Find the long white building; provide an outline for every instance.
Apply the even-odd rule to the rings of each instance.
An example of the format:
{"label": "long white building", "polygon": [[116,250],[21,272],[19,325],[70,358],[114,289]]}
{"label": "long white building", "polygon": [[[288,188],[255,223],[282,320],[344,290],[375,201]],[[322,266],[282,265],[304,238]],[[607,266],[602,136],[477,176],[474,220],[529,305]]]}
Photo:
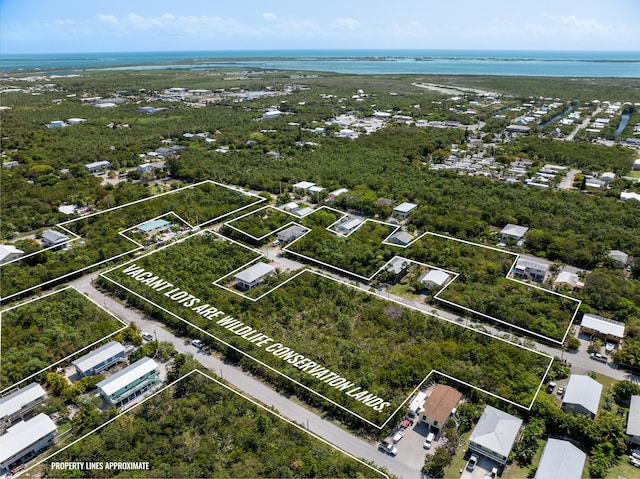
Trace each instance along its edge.
{"label": "long white building", "polygon": [[52,445],[57,434],[57,428],[53,421],[46,414],[42,413],[27,421],[20,422],[9,428],[0,438],[0,473],[5,474],[10,472],[11,470],[22,462],[29,459],[48,447]]}
{"label": "long white building", "polygon": [[30,411],[44,400],[46,396],[45,390],[37,383],[32,383],[0,399],[0,424],[7,422],[12,422],[17,418],[21,417]]}

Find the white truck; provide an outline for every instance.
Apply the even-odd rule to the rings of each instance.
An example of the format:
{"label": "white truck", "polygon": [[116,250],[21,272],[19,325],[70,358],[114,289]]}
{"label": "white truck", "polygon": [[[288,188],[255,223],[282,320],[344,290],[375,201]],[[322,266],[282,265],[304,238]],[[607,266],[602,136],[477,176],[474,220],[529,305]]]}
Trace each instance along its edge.
{"label": "white truck", "polygon": [[409,405],[408,412],[408,417],[413,418],[421,413],[423,404],[427,397],[427,393],[420,391],[411,401]]}

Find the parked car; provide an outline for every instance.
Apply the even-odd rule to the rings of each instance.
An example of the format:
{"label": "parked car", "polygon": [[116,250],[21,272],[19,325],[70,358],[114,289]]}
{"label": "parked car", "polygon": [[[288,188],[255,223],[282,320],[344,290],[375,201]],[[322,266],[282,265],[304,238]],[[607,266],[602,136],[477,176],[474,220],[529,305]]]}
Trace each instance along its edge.
{"label": "parked car", "polygon": [[557,390],[557,394],[561,396],[564,392],[565,388],[563,386],[559,386]]}
{"label": "parked car", "polygon": [[552,393],[556,386],[556,383],[552,381],[553,382],[549,382],[547,386],[547,391],[548,393]]}
{"label": "parked car", "polygon": [[398,442],[403,438],[403,434],[402,431],[398,431],[393,437],[393,443],[397,443]]}
{"label": "parked car", "polygon": [[390,438],[387,438],[380,443],[378,447],[381,451],[392,456],[396,456],[398,451],[398,450],[392,443]]}
{"label": "parked car", "polygon": [[472,455],[469,459],[467,463],[466,468],[468,471],[472,471],[474,470],[476,466],[478,461],[478,457],[474,455]]}
{"label": "parked car", "polygon": [[278,240],[276,240],[272,242],[272,246],[276,247],[280,245],[280,241]]}
{"label": "parked car", "polygon": [[150,333],[146,332],[142,332],[141,335],[144,340],[149,341],[153,340],[153,336]]}
{"label": "parked car", "polygon": [[198,348],[203,348],[204,344],[201,340],[197,339],[193,339],[191,342],[192,345]]}
{"label": "parked car", "polygon": [[424,449],[430,449],[435,438],[435,437],[434,433],[430,432],[427,436],[425,440],[423,445]]}
{"label": "parked car", "polygon": [[607,363],[607,358],[598,353],[591,353],[590,358],[592,359],[603,363]]}

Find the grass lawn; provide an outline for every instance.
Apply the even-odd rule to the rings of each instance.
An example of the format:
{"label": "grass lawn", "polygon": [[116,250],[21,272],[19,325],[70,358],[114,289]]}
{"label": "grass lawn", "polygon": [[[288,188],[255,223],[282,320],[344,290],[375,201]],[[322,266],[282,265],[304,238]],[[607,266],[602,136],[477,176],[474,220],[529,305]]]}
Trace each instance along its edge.
{"label": "grass lawn", "polygon": [[500,477],[504,479],[520,479],[534,476],[530,473],[539,463],[544,449],[545,441],[540,439],[538,442],[538,448],[536,453],[532,460],[531,465],[524,467],[519,466],[515,462],[507,466]]}
{"label": "grass lawn", "polygon": [[444,478],[456,478],[460,477],[460,470],[464,470],[467,461],[470,455],[468,452],[468,443],[471,432],[470,430],[461,436],[461,439],[464,440],[464,445],[457,449],[451,464],[445,469]]}
{"label": "grass lawn", "polygon": [[403,283],[397,283],[389,288],[389,293],[411,300],[417,300],[424,296],[423,295],[419,295],[412,293],[413,289],[410,285]]}
{"label": "grass lawn", "polygon": [[627,176],[635,178],[640,178],[640,171],[631,171],[625,176]]}
{"label": "grass lawn", "polygon": [[[606,475],[604,479],[617,479],[623,477],[629,479],[640,477],[640,469],[635,467],[630,464],[627,456],[622,456],[619,460],[618,464],[610,469]],[[588,460],[583,471],[582,478],[588,479]]]}

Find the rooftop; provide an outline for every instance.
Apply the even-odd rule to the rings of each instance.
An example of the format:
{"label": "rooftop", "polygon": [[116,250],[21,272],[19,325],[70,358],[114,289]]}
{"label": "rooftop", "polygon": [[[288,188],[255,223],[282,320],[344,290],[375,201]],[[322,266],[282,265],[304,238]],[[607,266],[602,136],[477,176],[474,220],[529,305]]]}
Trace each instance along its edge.
{"label": "rooftop", "polygon": [[26,448],[27,448],[48,435],[57,432],[57,427],[47,414],[42,413],[27,421],[22,421],[9,428],[0,438],[0,463],[3,463]]}
{"label": "rooftop", "polygon": [[394,208],[394,212],[401,213],[405,213],[403,214],[409,213],[409,212],[417,207],[417,204],[410,203],[406,202],[403,202]]}
{"label": "rooftop", "polygon": [[423,405],[424,413],[438,421],[439,427],[444,425],[453,410],[462,397],[462,393],[451,387],[446,385],[438,384],[430,395],[428,396]]}
{"label": "rooftop", "polygon": [[433,269],[427,272],[420,277],[419,280],[424,283],[425,282],[431,282],[438,285],[438,286],[442,286],[449,278],[449,274],[441,270]]}
{"label": "rooftop", "polygon": [[124,352],[124,346],[120,343],[115,341],[111,341],[107,343],[72,362],[75,367],[84,373],[94,367],[99,365],[107,360]]}
{"label": "rooftop", "polygon": [[11,416],[18,412],[26,405],[40,398],[44,398],[46,394],[43,388],[39,384],[34,382],[0,399],[0,420]]}
{"label": "rooftop", "polygon": [[516,417],[490,406],[486,407],[471,435],[469,441],[481,446],[502,456],[508,457],[523,421]]}
{"label": "rooftop", "polygon": [[137,227],[138,232],[146,233],[161,228],[169,226],[171,223],[168,221],[161,219],[154,219],[156,220],[151,220],[144,223]]}
{"label": "rooftop", "polygon": [[571,375],[562,400],[562,404],[575,404],[583,406],[587,410],[595,415],[597,413],[602,389],[602,385],[588,376],[582,375]]}
{"label": "rooftop", "polygon": [[589,313],[585,313],[582,319],[581,326],[587,328],[592,329],[604,334],[621,338],[625,337],[625,323],[620,322]]}
{"label": "rooftop", "polygon": [[567,441],[557,439],[549,438],[545,447],[535,475],[535,479],[581,479],[582,473],[586,457],[585,453]]}
{"label": "rooftop", "polygon": [[640,395],[633,395],[631,398],[630,406],[628,415],[628,419],[626,433],[627,435],[640,436]]}
{"label": "rooftop", "polygon": [[512,224],[508,224],[501,230],[501,234],[504,235],[513,237],[522,238],[529,229],[528,227]]}
{"label": "rooftop", "polygon": [[107,396],[111,396],[117,392],[141,377],[153,371],[159,367],[154,360],[148,357],[145,357],[130,365],[108,378],[98,383],[97,387],[101,389]]}
{"label": "rooftop", "polygon": [[245,283],[251,283],[266,276],[274,271],[275,267],[268,264],[262,262],[258,262],[250,267],[241,271],[235,275],[235,280],[241,281]]}

